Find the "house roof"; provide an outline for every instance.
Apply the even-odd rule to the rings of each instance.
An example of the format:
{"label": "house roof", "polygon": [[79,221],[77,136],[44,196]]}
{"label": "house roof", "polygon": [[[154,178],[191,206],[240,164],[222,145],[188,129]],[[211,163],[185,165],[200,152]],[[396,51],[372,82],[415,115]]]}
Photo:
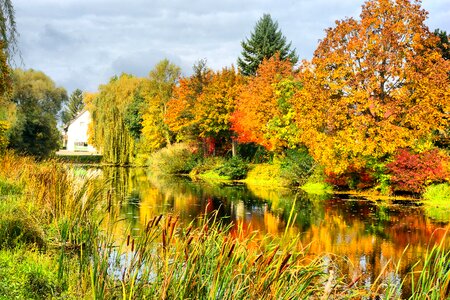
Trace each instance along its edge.
{"label": "house roof", "polygon": [[72,124],[85,113],[89,111],[88,110],[84,108],[79,114],[64,127],[64,130],[67,131],[68,127]]}

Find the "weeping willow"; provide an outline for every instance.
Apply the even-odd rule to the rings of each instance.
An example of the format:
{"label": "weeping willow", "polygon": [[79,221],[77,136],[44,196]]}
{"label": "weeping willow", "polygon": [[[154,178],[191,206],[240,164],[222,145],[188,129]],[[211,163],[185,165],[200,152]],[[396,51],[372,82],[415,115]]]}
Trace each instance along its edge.
{"label": "weeping willow", "polygon": [[142,80],[127,74],[123,74],[119,77],[113,77],[108,84],[100,86],[97,94],[87,101],[87,109],[91,112],[92,120],[90,130],[90,141],[103,153],[103,162],[119,165],[126,165],[132,163],[134,155],[135,144],[135,140],[127,129],[124,120],[127,108],[132,101],[134,96],[137,92]]}

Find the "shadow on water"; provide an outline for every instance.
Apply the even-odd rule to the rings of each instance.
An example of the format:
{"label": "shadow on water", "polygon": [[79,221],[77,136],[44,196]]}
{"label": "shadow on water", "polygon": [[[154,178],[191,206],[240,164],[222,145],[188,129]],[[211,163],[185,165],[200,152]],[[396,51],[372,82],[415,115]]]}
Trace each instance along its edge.
{"label": "shadow on water", "polygon": [[[137,232],[153,217],[162,214],[171,214],[179,216],[181,222],[186,225],[200,216],[218,210],[218,215],[224,223],[232,225],[232,233],[240,228],[263,235],[275,235],[284,233],[291,209],[295,212],[294,226],[289,229],[291,234],[300,234],[303,243],[309,246],[310,256],[327,253],[332,257],[342,258],[334,261],[332,267],[350,278],[361,277],[364,284],[370,285],[378,276],[389,261],[399,264],[399,273],[401,277],[409,272],[411,268],[425,253],[429,245],[439,241],[443,238],[444,228],[449,227],[448,222],[436,222],[426,216],[424,209],[416,204],[390,203],[365,200],[343,195],[333,195],[317,196],[285,189],[269,189],[265,187],[195,182],[186,177],[158,177],[150,175],[145,169],[127,168],[104,168],[98,180],[105,184],[113,202],[121,204],[120,215],[125,221],[117,229],[119,235],[130,227]],[[385,270],[382,280],[393,282],[401,282],[392,265]]]}

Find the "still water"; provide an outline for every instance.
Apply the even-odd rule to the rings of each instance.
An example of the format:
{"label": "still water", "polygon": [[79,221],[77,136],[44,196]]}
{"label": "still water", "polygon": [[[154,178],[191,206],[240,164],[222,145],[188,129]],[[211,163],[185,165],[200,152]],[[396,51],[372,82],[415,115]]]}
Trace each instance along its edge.
{"label": "still water", "polygon": [[[391,203],[358,199],[343,195],[334,195],[320,196],[286,190],[244,185],[227,185],[193,181],[186,177],[156,177],[148,173],[145,169],[125,168],[106,168],[99,172],[99,179],[103,178],[115,197],[121,204],[122,229],[131,227],[136,233],[154,216],[162,214],[171,214],[179,216],[181,222],[187,225],[196,218],[207,213],[218,209],[218,215],[232,226],[232,234],[241,227],[248,233],[276,235],[284,232],[291,209],[295,216],[294,225],[289,230],[291,234],[299,234],[304,244],[309,246],[310,256],[327,253],[331,260],[335,257],[341,258],[333,263],[338,272],[351,278],[357,278],[368,286],[376,279],[386,265],[384,279],[392,282],[399,281],[426,252],[429,246],[441,240],[444,236],[446,228],[450,228],[449,222],[444,220],[436,221],[429,217],[423,207],[415,203]],[[399,276],[395,274],[394,264],[399,264]]]}

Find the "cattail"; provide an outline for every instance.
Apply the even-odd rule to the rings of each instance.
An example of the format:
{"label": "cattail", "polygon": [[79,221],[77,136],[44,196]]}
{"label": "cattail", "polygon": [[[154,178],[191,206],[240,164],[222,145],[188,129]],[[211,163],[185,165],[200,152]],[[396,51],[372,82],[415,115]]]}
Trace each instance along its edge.
{"label": "cattail", "polygon": [[288,253],[283,260],[280,266],[278,273],[280,274],[284,271],[285,267],[288,267],[288,264],[287,263],[292,255],[293,254]]}
{"label": "cattail", "polygon": [[132,239],[131,250],[133,253],[134,249],[135,241],[136,240]]}
{"label": "cattail", "polygon": [[128,235],[127,238],[127,246],[129,246],[130,242],[130,235]]}
{"label": "cattail", "polygon": [[227,257],[230,258],[231,255],[234,249],[236,244],[234,242],[232,246],[233,247],[231,247]]}
{"label": "cattail", "polygon": [[190,236],[187,242],[187,246],[189,246],[191,243],[193,239],[193,236]]}
{"label": "cattail", "polygon": [[252,265],[255,265],[260,258],[263,257],[263,254],[259,254],[253,262]]}
{"label": "cattail", "polygon": [[266,264],[268,267],[271,263],[275,255],[279,248],[279,246],[276,246],[275,248],[269,257],[266,262]]}
{"label": "cattail", "polygon": [[163,249],[166,249],[166,229],[163,229],[162,232],[162,239]]}
{"label": "cattail", "polygon": [[190,233],[191,229],[192,231],[193,226],[191,224],[187,229],[185,236],[187,237]]}
{"label": "cattail", "polygon": [[155,226],[157,226],[159,223],[163,215],[162,214],[160,215],[159,216],[156,221],[154,225]]}

